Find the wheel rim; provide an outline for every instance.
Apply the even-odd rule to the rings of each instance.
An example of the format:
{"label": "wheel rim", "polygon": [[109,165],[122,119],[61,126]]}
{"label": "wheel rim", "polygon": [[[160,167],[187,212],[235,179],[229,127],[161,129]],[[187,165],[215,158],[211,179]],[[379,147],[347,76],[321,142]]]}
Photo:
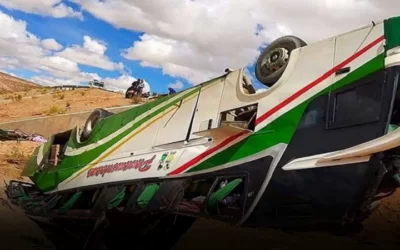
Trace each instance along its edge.
{"label": "wheel rim", "polygon": [[285,67],[288,61],[289,57],[289,50],[285,48],[276,48],[272,50],[264,57],[263,58],[261,62],[260,73],[265,77],[279,70],[283,67]]}

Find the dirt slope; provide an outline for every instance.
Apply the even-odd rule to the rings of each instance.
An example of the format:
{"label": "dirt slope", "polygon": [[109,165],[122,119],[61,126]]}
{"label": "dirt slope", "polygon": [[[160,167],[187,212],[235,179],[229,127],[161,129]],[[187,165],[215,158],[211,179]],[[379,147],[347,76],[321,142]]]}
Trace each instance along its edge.
{"label": "dirt slope", "polygon": [[2,72],[0,72],[0,93],[7,93],[19,91],[24,91],[35,88],[39,88],[41,86],[37,84],[26,80],[9,75]]}
{"label": "dirt slope", "polygon": [[56,90],[52,89],[45,89],[33,89],[26,92],[15,92],[12,94],[6,94],[0,95],[0,123],[10,121],[29,118],[86,111],[94,110],[96,108],[103,108],[123,106],[132,104],[132,100],[127,99],[120,93],[109,92],[97,89]]}

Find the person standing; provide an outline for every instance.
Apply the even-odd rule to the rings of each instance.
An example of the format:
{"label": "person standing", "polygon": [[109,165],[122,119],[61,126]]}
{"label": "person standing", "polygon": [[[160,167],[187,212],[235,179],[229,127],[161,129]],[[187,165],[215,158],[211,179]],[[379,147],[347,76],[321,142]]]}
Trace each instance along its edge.
{"label": "person standing", "polygon": [[140,96],[141,96],[144,88],[144,83],[143,79],[138,79],[138,86],[137,95]]}
{"label": "person standing", "polygon": [[169,94],[175,94],[176,92],[173,88],[169,87],[168,90],[169,90]]}

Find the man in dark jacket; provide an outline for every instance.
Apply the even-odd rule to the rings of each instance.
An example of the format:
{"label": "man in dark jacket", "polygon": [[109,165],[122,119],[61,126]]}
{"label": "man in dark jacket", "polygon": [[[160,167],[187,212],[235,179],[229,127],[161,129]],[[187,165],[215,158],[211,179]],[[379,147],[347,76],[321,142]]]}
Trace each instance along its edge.
{"label": "man in dark jacket", "polygon": [[175,94],[176,92],[173,88],[169,87],[168,90],[169,90],[169,94]]}
{"label": "man in dark jacket", "polygon": [[125,97],[127,98],[131,98],[135,95],[139,95],[141,94],[144,87],[144,84],[142,79],[138,79],[134,81],[133,81],[130,87],[127,89]]}

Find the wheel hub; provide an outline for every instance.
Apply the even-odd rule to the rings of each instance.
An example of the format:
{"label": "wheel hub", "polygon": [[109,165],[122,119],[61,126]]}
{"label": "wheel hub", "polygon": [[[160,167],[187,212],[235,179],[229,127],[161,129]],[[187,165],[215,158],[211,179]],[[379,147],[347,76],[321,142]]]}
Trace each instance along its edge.
{"label": "wheel hub", "polygon": [[277,48],[273,50],[268,54],[267,54],[264,60],[264,62],[261,69],[262,69],[263,73],[268,74],[266,75],[270,74],[279,69],[287,63],[289,56],[288,52],[289,51],[284,48]]}

